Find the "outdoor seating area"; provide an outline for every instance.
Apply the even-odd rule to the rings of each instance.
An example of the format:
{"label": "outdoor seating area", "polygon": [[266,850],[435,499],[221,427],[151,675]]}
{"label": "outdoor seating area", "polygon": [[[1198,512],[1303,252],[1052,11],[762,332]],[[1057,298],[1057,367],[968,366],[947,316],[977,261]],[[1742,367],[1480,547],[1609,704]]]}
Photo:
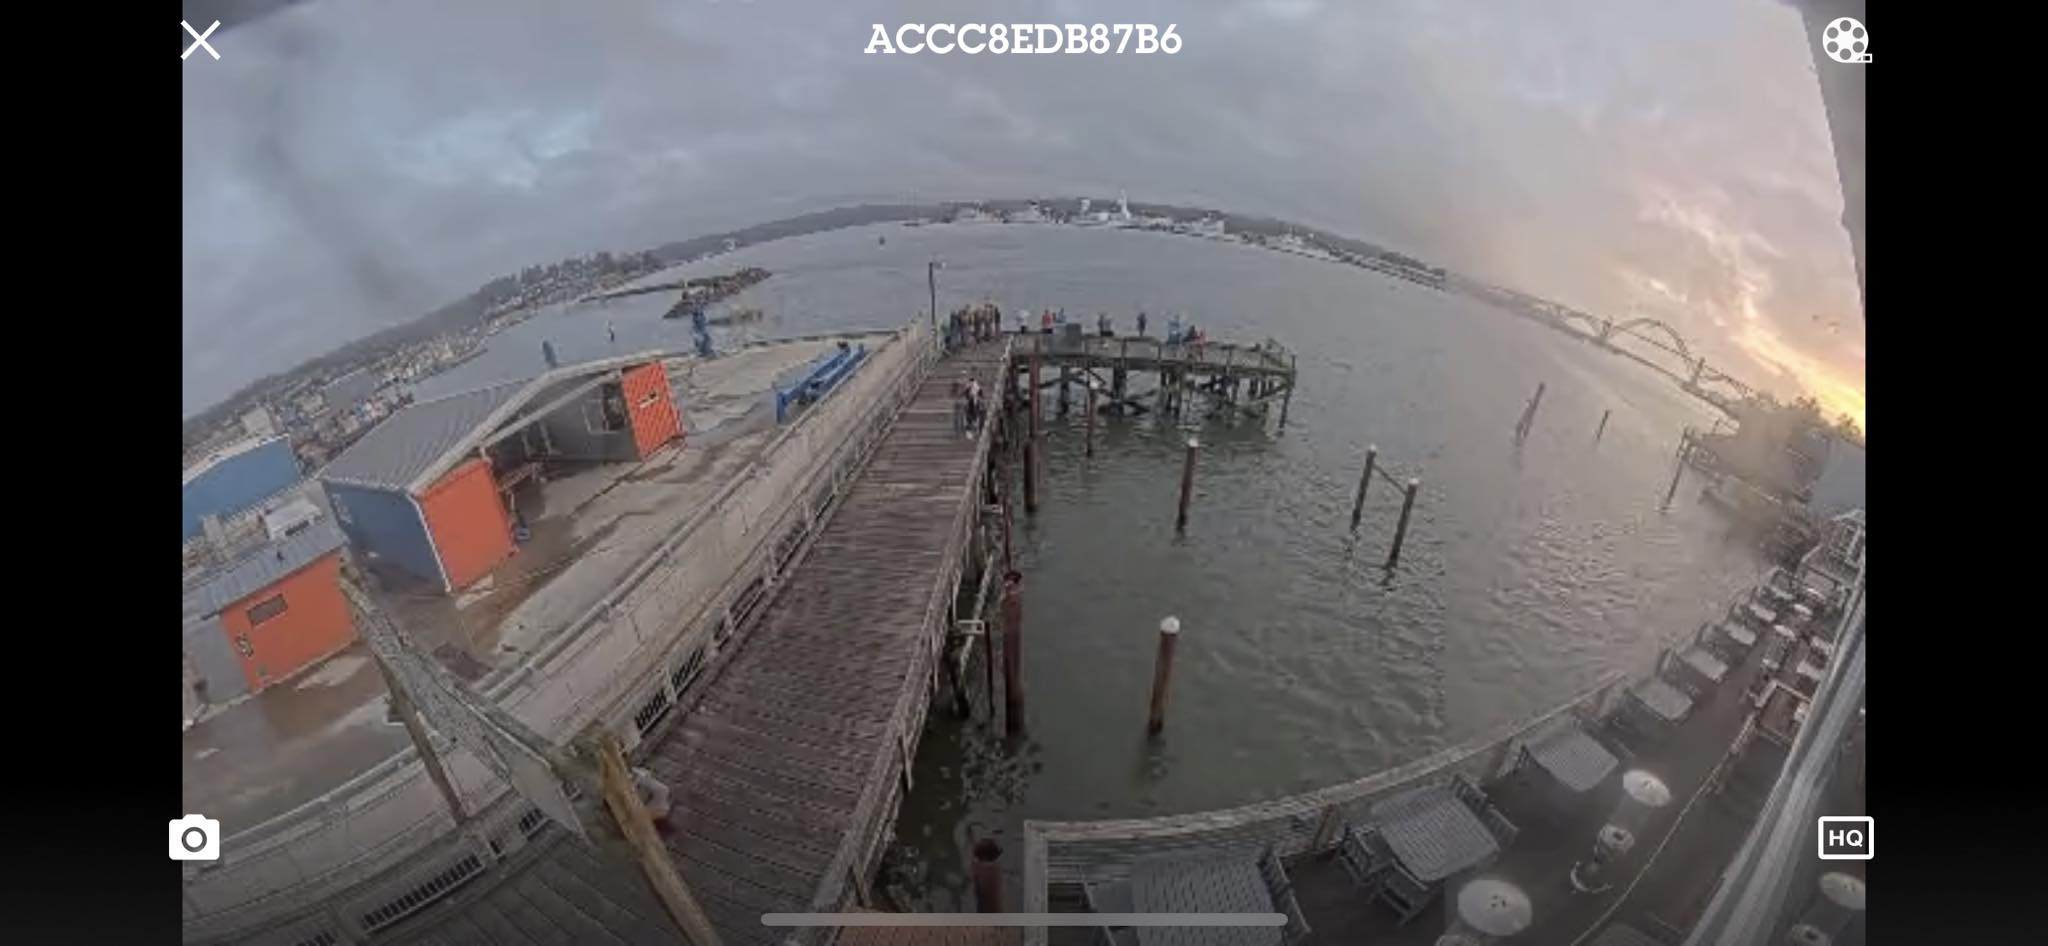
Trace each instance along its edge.
{"label": "outdoor seating area", "polygon": [[1311,931],[1295,896],[1291,879],[1277,854],[1269,848],[1255,858],[1225,856],[1144,858],[1132,865],[1129,880],[1084,886],[1084,894],[1090,911],[1103,914],[1156,913],[1282,913],[1288,918],[1285,926],[1185,927],[1108,925],[1100,928],[1100,942],[1116,946],[1291,946],[1304,940]]}
{"label": "outdoor seating area", "polygon": [[1703,699],[1717,689],[1728,673],[1729,665],[1708,646],[1696,638],[1694,642],[1669,657],[1660,671],[1671,682],[1687,692],[1695,700]]}
{"label": "outdoor seating area", "polygon": [[1738,622],[1718,622],[1712,625],[1706,640],[1707,645],[1724,660],[1735,664],[1745,658],[1758,642],[1759,636],[1757,631]]}
{"label": "outdoor seating area", "polygon": [[1634,743],[1660,743],[1691,715],[1695,703],[1690,695],[1661,676],[1654,675],[1624,691],[1622,706],[1613,721],[1614,728]]}
{"label": "outdoor seating area", "polygon": [[1393,910],[1398,922],[1405,923],[1424,910],[1449,879],[1488,867],[1519,832],[1479,786],[1461,775],[1448,780],[1422,786],[1373,805],[1367,825],[1346,824],[1340,856],[1363,894],[1382,901]]}
{"label": "outdoor seating area", "polygon": [[[1159,834],[1146,843],[1172,847],[1173,859],[1138,854],[1122,880],[1086,884],[1087,909],[1104,914],[1136,910],[1285,912],[1285,928],[1103,928],[1095,941],[1111,945],[1174,943],[1385,944],[1389,946],[1482,946],[1495,943],[1627,946],[1674,946],[1673,932],[1711,898],[1717,864],[1734,855],[1743,817],[1770,784],[1807,712],[1810,673],[1825,673],[1826,653],[1811,646],[1813,627],[1785,628],[1775,610],[1752,616],[1747,606],[1766,594],[1762,586],[1738,599],[1728,619],[1703,623],[1694,634],[1662,652],[1651,674],[1635,681],[1613,680],[1599,698],[1573,702],[1452,766],[1419,773],[1350,803],[1318,802],[1322,818],[1288,815],[1297,847],[1282,860],[1267,846],[1259,858],[1200,860],[1187,840]],[[1666,835],[1694,797],[1723,797],[1683,838]],[[1766,671],[1760,659],[1783,640],[1785,667]],[[1637,897],[1662,905],[1611,912],[1605,906]],[[1204,831],[1231,830],[1223,813],[1209,813]],[[1652,856],[1676,839],[1673,856]]]}
{"label": "outdoor seating area", "polygon": [[1574,718],[1517,746],[1507,777],[1519,780],[1543,801],[1543,808],[1553,820],[1580,813],[1591,796],[1620,767],[1620,760],[1614,751],[1589,734],[1587,724]]}

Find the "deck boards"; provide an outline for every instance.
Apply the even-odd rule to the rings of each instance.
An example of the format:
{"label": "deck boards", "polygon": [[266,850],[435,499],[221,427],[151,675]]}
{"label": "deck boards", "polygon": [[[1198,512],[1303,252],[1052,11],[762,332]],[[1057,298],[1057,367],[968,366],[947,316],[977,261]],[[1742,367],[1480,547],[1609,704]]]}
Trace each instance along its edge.
{"label": "deck boards", "polygon": [[[896,700],[923,651],[926,610],[952,592],[938,587],[958,511],[978,482],[977,443],[954,428],[950,385],[969,371],[991,392],[1000,390],[1002,342],[956,352],[926,377],[803,559],[784,579],[723,669],[700,685],[706,689],[691,713],[663,735],[644,763],[673,789],[671,854],[691,891],[729,946],[776,943],[778,936],[758,923],[761,913],[806,911],[844,837],[854,829],[854,808],[876,762],[900,751],[888,734]],[[394,941],[533,946],[555,943],[679,944],[684,941],[637,869],[551,831],[495,880],[421,912]]]}

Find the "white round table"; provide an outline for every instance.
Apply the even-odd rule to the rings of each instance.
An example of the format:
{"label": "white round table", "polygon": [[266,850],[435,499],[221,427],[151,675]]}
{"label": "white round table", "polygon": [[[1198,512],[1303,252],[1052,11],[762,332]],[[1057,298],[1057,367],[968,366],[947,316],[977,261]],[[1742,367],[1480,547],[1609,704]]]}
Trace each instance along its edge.
{"label": "white round table", "polygon": [[1647,808],[1656,809],[1668,805],[1671,800],[1670,790],[1661,779],[1651,773],[1641,770],[1631,770],[1623,775],[1623,790],[1630,799]]}
{"label": "white round table", "polygon": [[1505,880],[1483,877],[1466,884],[1457,895],[1457,914],[1462,926],[1489,937],[1504,937],[1516,935],[1526,929],[1532,921],[1533,909],[1529,898],[1519,887]]}

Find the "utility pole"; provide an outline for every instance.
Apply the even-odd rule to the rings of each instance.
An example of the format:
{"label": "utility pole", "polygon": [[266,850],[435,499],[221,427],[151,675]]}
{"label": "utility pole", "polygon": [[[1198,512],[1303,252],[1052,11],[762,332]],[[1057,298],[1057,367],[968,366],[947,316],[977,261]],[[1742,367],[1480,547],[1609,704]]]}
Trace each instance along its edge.
{"label": "utility pole", "polygon": [[[723,942],[685,886],[638,795],[617,735],[599,725],[569,749],[551,742],[502,707],[472,691],[416,646],[351,575],[342,575],[341,588],[382,672],[432,774],[439,765],[424,739],[429,722],[513,784],[516,791],[585,843],[601,840],[588,829],[610,814],[665,908],[691,946],[723,946]],[[442,777],[434,779],[460,813],[459,803]],[[503,759],[525,757],[528,767],[508,766]],[[583,792],[580,802],[567,797],[570,785]]]}
{"label": "utility pole", "polygon": [[937,308],[936,297],[936,271],[941,265],[940,261],[935,259],[928,262],[928,286],[930,294],[930,309],[933,335],[937,339],[939,326],[936,315]]}
{"label": "utility pole", "polygon": [[598,765],[603,799],[608,810],[621,829],[639,864],[664,906],[694,946],[722,946],[722,941],[679,874],[635,788],[617,735],[601,728],[587,744]]}

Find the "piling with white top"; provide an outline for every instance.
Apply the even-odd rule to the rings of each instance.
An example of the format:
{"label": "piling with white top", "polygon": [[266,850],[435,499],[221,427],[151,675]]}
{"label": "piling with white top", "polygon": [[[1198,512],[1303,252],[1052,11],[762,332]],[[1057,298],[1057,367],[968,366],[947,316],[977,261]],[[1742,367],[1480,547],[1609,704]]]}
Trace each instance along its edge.
{"label": "piling with white top", "polygon": [[1157,734],[1163,730],[1176,643],[1181,625],[1176,616],[1168,616],[1160,622],[1148,721],[1148,733]]}
{"label": "piling with white top", "polygon": [[1350,523],[1351,530],[1356,531],[1361,520],[1363,505],[1369,485],[1375,471],[1377,452],[1377,446],[1369,444],[1363,469],[1356,492]]}

